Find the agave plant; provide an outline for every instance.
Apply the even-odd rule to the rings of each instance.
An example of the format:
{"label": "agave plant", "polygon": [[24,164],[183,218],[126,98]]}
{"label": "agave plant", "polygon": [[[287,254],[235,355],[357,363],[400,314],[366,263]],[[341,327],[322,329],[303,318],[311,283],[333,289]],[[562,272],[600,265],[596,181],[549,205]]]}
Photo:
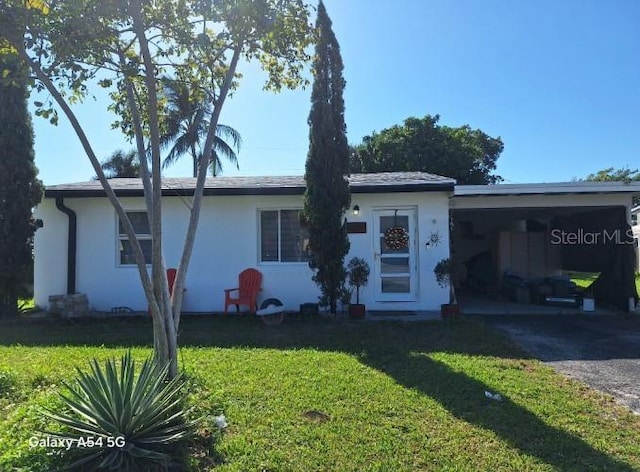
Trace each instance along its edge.
{"label": "agave plant", "polygon": [[181,376],[167,382],[168,366],[161,366],[155,359],[147,359],[142,365],[139,375],[135,376],[135,363],[129,352],[121,358],[119,371],[115,359],[107,360],[103,370],[95,359],[90,362],[91,372],[86,374],[78,369],[75,385],[65,384],[69,394],[60,394],[70,412],[58,414],[48,410],[43,414],[65,426],[65,433],[45,432],[58,440],[66,441],[80,458],[69,465],[69,469],[130,471],[167,469],[172,461],[171,452],[193,434],[195,422],[186,422],[181,391],[184,384]]}

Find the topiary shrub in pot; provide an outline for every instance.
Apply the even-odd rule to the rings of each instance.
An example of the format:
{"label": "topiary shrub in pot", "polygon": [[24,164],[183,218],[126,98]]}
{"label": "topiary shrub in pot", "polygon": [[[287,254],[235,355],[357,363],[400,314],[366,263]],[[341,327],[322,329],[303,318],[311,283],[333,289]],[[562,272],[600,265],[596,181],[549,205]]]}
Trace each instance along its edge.
{"label": "topiary shrub in pot", "polygon": [[443,318],[454,317],[458,317],[460,314],[460,309],[457,301],[453,284],[453,278],[454,272],[453,263],[449,257],[438,262],[434,268],[434,272],[437,283],[442,288],[449,288],[449,303],[441,305],[441,315]]}
{"label": "topiary shrub in pot", "polygon": [[370,272],[369,264],[363,258],[354,257],[348,262],[347,269],[348,283],[356,293],[356,304],[350,303],[348,312],[350,317],[354,319],[363,319],[365,316],[366,308],[364,304],[360,304],[359,297],[359,288],[367,285]]}

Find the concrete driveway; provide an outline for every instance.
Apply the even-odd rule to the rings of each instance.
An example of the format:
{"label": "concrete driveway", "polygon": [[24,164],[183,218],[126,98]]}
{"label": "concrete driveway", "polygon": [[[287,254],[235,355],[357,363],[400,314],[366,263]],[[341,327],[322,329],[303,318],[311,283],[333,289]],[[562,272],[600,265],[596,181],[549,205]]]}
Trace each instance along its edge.
{"label": "concrete driveway", "polygon": [[525,315],[519,316],[489,315],[480,317],[490,325],[506,333],[518,344],[533,356],[540,359],[557,370],[611,395],[640,415],[640,315],[613,315],[601,316],[584,315],[531,316]]}

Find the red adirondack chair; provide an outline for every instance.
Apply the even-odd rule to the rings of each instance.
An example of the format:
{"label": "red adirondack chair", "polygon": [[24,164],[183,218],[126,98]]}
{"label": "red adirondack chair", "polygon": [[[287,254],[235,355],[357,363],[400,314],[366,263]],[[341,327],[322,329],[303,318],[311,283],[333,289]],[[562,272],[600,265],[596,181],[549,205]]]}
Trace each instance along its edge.
{"label": "red adirondack chair", "polygon": [[[239,305],[248,305],[250,313],[254,313],[257,309],[257,297],[258,293],[261,289],[262,273],[255,269],[251,268],[243,270],[239,275],[239,288],[225,289],[225,313],[227,313],[229,305],[235,305],[239,313]],[[232,295],[233,292],[237,292],[237,295]]]}
{"label": "red adirondack chair", "polygon": [[[172,296],[176,277],[177,275],[177,269],[173,268],[170,268],[166,270],[166,274],[168,285],[170,296]],[[148,314],[151,315],[151,311],[148,307]]]}
{"label": "red adirondack chair", "polygon": [[170,296],[171,294],[172,296],[176,277],[177,275],[177,269],[173,268],[170,268],[166,270],[166,275],[168,283]]}

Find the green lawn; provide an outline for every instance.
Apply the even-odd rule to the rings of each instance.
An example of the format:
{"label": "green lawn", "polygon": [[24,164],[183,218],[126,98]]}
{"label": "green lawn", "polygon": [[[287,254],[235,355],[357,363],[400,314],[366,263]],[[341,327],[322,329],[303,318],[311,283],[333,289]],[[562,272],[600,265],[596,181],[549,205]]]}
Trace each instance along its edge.
{"label": "green lawn", "polygon": [[[599,274],[598,272],[593,273],[587,272],[583,272],[567,271],[566,273],[577,286],[581,288],[585,288],[595,281]],[[635,279],[637,290],[640,294],[640,274],[636,274]]]}
{"label": "green lawn", "polygon": [[592,273],[588,272],[567,271],[565,272],[576,285],[577,287],[581,288],[585,288],[595,281],[599,275],[599,272]]}
{"label": "green lawn", "polygon": [[33,310],[35,307],[35,303],[33,298],[29,298],[31,299],[19,299],[18,302],[18,309],[22,311]]}
{"label": "green lawn", "polygon": [[[640,419],[605,396],[559,375],[536,360],[530,359],[506,340],[479,322],[464,319],[453,323],[378,323],[287,319],[280,327],[267,327],[251,318],[208,319],[187,317],[182,325],[180,358],[189,379],[189,399],[197,414],[206,417],[193,450],[194,470],[247,471],[298,471],[533,470],[605,470],[628,471],[640,469]],[[74,366],[86,367],[89,357],[121,356],[125,346],[132,346],[136,359],[150,354],[151,326],[147,318],[73,322],[2,322],[0,335],[0,470],[44,471],[57,469],[56,457],[28,447],[28,437],[47,426],[37,412],[38,407],[60,405],[55,396],[63,379],[71,378]],[[225,413],[230,427],[221,434],[216,432],[209,415]],[[485,390],[502,394],[503,402],[486,399]]]}

